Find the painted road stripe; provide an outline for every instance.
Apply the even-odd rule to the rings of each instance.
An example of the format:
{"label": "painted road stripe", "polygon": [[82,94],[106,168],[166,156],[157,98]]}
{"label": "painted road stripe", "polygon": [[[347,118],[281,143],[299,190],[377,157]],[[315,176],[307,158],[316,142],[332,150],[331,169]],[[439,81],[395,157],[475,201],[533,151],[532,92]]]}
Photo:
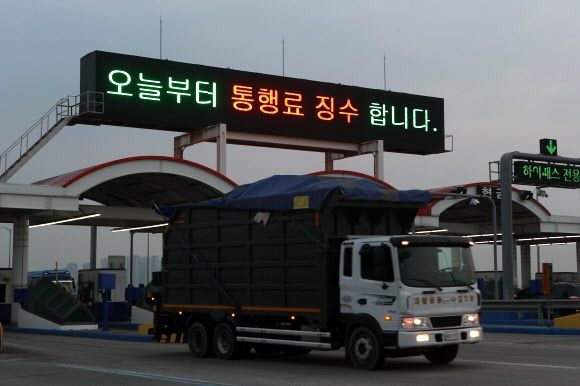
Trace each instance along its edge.
{"label": "painted road stripe", "polygon": [[136,372],[101,368],[86,366],[67,364],[55,364],[62,367],[85,370],[118,375],[122,375],[142,378],[156,380],[166,381],[178,383],[202,386],[227,386],[230,384],[215,383],[199,380],[194,380],[182,378],[170,377]]}
{"label": "painted road stripe", "polygon": [[514,366],[527,367],[542,368],[564,370],[580,370],[580,367],[576,366],[570,366],[548,365],[543,364],[521,363],[505,362],[493,361],[471,360],[466,360],[456,359],[455,362],[479,363],[484,364],[489,364],[507,366]]}

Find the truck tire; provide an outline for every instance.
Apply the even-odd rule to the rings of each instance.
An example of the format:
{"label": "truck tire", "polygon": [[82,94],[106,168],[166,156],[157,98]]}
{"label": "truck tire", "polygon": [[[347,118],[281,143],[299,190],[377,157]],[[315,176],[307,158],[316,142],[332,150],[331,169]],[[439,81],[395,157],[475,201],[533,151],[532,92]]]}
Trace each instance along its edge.
{"label": "truck tire", "polygon": [[348,356],[355,367],[359,369],[370,370],[374,370],[380,368],[384,362],[385,355],[377,337],[373,331],[366,327],[358,327],[352,334],[349,340],[347,349],[348,351]]}
{"label": "truck tire", "polygon": [[441,365],[449,363],[454,360],[458,352],[459,344],[454,344],[456,345],[452,345],[439,347],[432,351],[425,353],[425,357],[433,364]]}
{"label": "truck tire", "polygon": [[201,358],[211,357],[214,353],[213,346],[212,347],[213,342],[211,332],[211,328],[209,328],[205,325],[199,322],[192,324],[189,330],[188,337],[188,345],[189,349],[194,356]]}
{"label": "truck tire", "polygon": [[218,358],[228,360],[243,356],[249,352],[250,348],[251,347],[241,342],[237,342],[234,330],[228,323],[223,322],[217,325],[214,331],[213,341],[214,351]]}

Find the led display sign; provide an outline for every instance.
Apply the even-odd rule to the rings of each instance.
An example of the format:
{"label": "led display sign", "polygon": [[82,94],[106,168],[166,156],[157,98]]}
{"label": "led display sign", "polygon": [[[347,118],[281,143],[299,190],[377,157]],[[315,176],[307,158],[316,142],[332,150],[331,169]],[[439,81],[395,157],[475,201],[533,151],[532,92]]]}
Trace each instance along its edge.
{"label": "led display sign", "polygon": [[545,186],[568,188],[580,188],[580,166],[562,164],[526,161],[514,161],[513,183],[530,185]]}
{"label": "led display sign", "polygon": [[442,98],[430,97],[248,72],[103,52],[95,51],[81,58],[81,94],[89,90],[104,93],[104,114],[92,120],[92,124],[107,124],[186,132],[225,122],[229,131],[274,135],[288,137],[356,143],[378,140],[384,140],[384,150],[416,154],[444,153],[444,103]]}

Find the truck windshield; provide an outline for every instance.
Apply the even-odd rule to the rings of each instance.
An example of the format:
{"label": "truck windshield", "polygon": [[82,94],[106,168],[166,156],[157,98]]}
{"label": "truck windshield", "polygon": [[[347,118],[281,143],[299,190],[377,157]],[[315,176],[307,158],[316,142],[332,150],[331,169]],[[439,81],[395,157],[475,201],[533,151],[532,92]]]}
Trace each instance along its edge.
{"label": "truck windshield", "polygon": [[441,290],[441,287],[464,286],[471,286],[475,284],[475,277],[473,261],[470,248],[455,246],[421,246],[419,247],[407,247],[399,249],[399,263],[402,282],[407,286],[418,287],[429,287]]}

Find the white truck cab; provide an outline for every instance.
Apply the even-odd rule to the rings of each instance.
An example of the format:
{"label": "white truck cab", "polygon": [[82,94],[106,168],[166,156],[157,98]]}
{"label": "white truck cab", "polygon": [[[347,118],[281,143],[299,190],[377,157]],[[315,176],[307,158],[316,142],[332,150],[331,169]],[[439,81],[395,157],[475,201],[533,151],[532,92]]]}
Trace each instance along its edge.
{"label": "white truck cab", "polygon": [[[482,335],[478,314],[481,304],[481,295],[477,288],[469,239],[457,237],[408,235],[404,236],[377,236],[344,241],[341,248],[340,297],[341,315],[346,318],[372,318],[382,333],[382,349],[387,356],[398,356],[423,354],[433,363],[448,363],[456,357],[459,343],[475,343],[481,341]],[[361,345],[353,347],[351,354],[365,356],[365,342],[361,340]]]}

